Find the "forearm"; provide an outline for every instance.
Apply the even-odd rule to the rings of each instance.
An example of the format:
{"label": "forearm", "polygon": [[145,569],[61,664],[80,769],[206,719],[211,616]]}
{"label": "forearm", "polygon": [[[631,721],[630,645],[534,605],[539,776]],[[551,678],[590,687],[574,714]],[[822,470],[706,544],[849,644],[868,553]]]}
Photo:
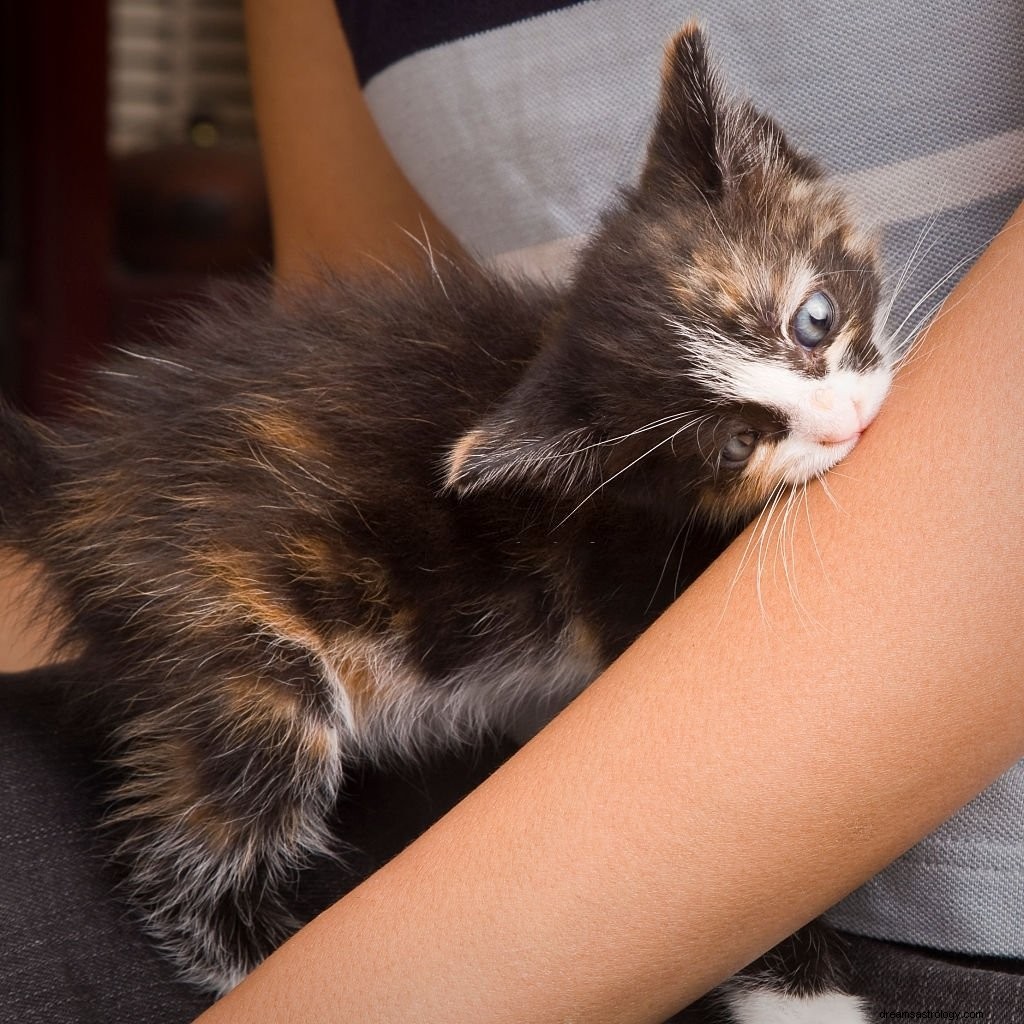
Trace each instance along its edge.
{"label": "forearm", "polygon": [[458,247],[401,172],[379,134],[362,97],[351,58],[332,0],[245,0],[250,73],[273,217],[276,276],[288,281],[314,275],[320,266],[347,269],[376,259],[391,264],[422,258],[419,246],[405,232],[448,250]]}
{"label": "forearm", "polygon": [[1024,381],[1024,250],[1015,234],[1024,220],[1021,212],[962,283],[886,411],[829,485],[840,509],[816,486],[788,519],[791,539],[770,537],[743,571],[750,530],[601,679],[496,775],[398,858],[296,936],[202,1021],[274,1021],[445,1022],[656,1021],[703,991],[835,901],[909,846],[1024,753],[1024,630],[1019,571],[1024,559],[1018,509],[1024,457],[1015,429]]}

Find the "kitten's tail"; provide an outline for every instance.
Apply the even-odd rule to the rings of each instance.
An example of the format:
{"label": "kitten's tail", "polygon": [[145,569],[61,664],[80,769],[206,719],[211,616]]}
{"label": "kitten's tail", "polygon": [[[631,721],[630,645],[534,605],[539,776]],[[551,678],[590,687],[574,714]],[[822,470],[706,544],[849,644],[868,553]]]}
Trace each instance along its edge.
{"label": "kitten's tail", "polygon": [[0,397],[0,542],[17,542],[29,532],[33,521],[52,490],[56,477],[55,468],[48,443],[49,433],[47,428],[18,411]]}

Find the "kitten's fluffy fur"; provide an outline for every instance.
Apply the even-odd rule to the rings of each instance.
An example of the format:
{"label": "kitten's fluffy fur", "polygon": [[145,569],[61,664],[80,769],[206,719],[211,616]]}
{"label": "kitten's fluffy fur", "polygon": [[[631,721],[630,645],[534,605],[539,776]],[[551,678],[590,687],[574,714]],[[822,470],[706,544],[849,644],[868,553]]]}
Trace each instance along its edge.
{"label": "kitten's fluffy fur", "polygon": [[[164,348],[128,354],[99,373],[74,423],[49,429],[4,411],[0,498],[5,539],[45,565],[69,617],[65,640],[80,656],[76,672],[124,697],[115,750],[127,779],[114,796],[132,897],[150,932],[190,979],[221,990],[236,982],[292,928],[278,885],[313,852],[332,847],[323,823],[349,763],[358,758],[407,757],[504,727],[527,697],[571,698],[630,642],[775,492],[824,471],[852,448],[888,388],[891,360],[874,327],[879,285],[875,252],[813,162],[791,149],[774,121],[721,95],[698,31],[688,27],[668,47],[659,115],[641,180],[607,212],[567,289],[507,281],[473,264],[441,261],[430,278],[333,281],[278,308],[260,294],[236,295],[193,313]],[[834,984],[816,932],[804,932],[722,994],[742,1020],[754,984],[807,997]],[[828,294],[835,317],[822,344],[805,345],[793,333],[810,294]]]}

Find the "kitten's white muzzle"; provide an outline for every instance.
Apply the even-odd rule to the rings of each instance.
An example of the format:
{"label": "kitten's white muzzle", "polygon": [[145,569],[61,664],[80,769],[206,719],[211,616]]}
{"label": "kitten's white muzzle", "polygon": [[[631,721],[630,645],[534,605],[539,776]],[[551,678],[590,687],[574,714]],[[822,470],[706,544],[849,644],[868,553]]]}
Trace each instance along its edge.
{"label": "kitten's white muzzle", "polygon": [[806,401],[800,402],[792,412],[792,427],[795,432],[822,445],[838,445],[856,441],[875,418],[888,388],[888,380],[851,374],[836,381],[835,386],[821,386],[811,392]]}
{"label": "kitten's white muzzle", "polygon": [[770,450],[754,470],[774,485],[779,482],[798,485],[828,470],[851,452],[864,432],[876,418],[891,384],[891,375],[886,367],[867,372],[835,371],[812,388],[804,381],[794,387],[788,411],[790,433]]}

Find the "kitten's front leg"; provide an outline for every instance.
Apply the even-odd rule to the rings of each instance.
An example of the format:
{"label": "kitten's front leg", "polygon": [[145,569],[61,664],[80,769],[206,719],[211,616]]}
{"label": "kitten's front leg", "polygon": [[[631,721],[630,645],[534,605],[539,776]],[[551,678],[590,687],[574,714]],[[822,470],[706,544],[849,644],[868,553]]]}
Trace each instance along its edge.
{"label": "kitten's front leg", "polygon": [[250,672],[236,671],[191,679],[185,695],[173,698],[163,707],[150,707],[123,726],[121,763],[128,776],[114,794],[118,806],[113,821],[122,834],[118,857],[126,865],[128,896],[142,914],[144,927],[187,979],[221,993],[235,985],[297,927],[279,895],[280,885],[314,854],[331,848],[324,820],[335,802],[341,775],[341,741],[338,719],[330,713],[329,688],[299,650],[291,656],[279,646]]}

